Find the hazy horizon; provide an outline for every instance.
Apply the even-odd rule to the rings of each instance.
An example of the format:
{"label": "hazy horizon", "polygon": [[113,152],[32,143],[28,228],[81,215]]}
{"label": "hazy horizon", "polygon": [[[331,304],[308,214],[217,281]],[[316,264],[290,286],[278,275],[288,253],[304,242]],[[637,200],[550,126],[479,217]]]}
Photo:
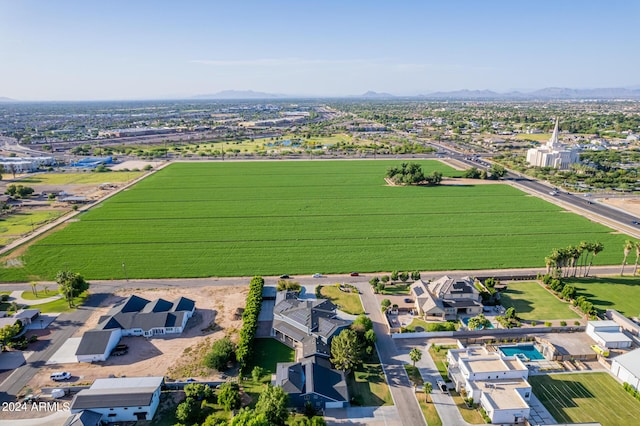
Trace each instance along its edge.
{"label": "hazy horizon", "polygon": [[605,4],[592,0],[579,3],[544,1],[435,2],[409,1],[398,4],[379,1],[306,3],[290,1],[192,2],[182,3],[150,1],[96,3],[79,1],[0,0],[0,54],[4,61],[0,71],[0,96],[25,101],[143,100],[181,99],[228,90],[263,92],[298,97],[349,97],[371,91],[407,96],[453,90],[532,91],[549,87],[586,88],[638,87],[639,56],[632,53],[640,41],[634,22],[640,14],[640,2],[612,1]]}

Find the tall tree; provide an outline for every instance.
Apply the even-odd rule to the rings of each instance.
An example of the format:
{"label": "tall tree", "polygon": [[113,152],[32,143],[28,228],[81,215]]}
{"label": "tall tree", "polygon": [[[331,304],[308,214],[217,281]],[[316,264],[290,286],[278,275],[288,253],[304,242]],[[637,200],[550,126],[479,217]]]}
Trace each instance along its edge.
{"label": "tall tree", "polygon": [[413,348],[409,353],[410,358],[413,363],[414,368],[416,363],[416,362],[420,361],[422,357],[422,352],[417,348]]}
{"label": "tall tree", "polygon": [[73,307],[73,299],[89,288],[89,285],[80,274],[65,270],[57,273],[56,280],[59,286],[59,290],[62,295],[64,295],[70,307]]}
{"label": "tall tree", "polygon": [[220,387],[218,394],[218,402],[226,411],[230,411],[234,409],[240,408],[241,401],[238,384],[230,382],[224,382]]}
{"label": "tall tree", "polygon": [[428,395],[432,393],[433,389],[432,383],[427,381],[427,382],[424,383],[425,401],[428,402]]}
{"label": "tall tree", "polygon": [[636,258],[634,266],[634,270],[633,275],[636,276],[637,272],[640,255],[640,241],[636,241],[635,240],[634,245],[636,252]]}
{"label": "tall tree", "polygon": [[596,243],[592,243],[591,248],[592,257],[591,257],[585,276],[588,276],[592,265],[593,261],[597,255],[598,254],[603,251],[604,247],[604,245],[600,242],[594,242]]}
{"label": "tall tree", "polygon": [[270,424],[279,426],[284,425],[289,415],[287,407],[288,400],[288,396],[281,387],[268,385],[261,393],[255,407],[256,414],[264,414]]}
{"label": "tall tree", "polygon": [[336,369],[347,372],[350,371],[362,362],[362,347],[360,343],[356,332],[350,329],[343,329],[339,335],[333,338],[331,345],[331,362],[335,365]]}
{"label": "tall tree", "polygon": [[626,240],[624,245],[623,250],[624,255],[622,263],[621,271],[620,275],[623,276],[624,270],[624,268],[626,264],[627,258],[631,251],[634,247],[634,243],[630,240]]}

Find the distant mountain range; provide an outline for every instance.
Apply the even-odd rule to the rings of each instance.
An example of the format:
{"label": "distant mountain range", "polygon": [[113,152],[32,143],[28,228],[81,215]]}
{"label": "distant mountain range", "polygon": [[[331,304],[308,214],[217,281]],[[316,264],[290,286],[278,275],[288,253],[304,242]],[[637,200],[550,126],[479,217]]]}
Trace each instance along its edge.
{"label": "distant mountain range", "polygon": [[[344,98],[377,99],[413,99],[472,100],[540,100],[601,99],[640,99],[640,85],[627,88],[612,88],[578,89],[551,87],[533,91],[513,91],[502,93],[490,90],[471,90],[465,89],[453,91],[443,91],[433,92],[412,96],[399,96],[384,92],[368,91],[362,94],[353,96],[344,96]],[[194,99],[228,100],[257,99],[289,99],[303,97],[298,95],[289,95],[277,94],[247,90],[226,90],[211,94],[195,95]],[[307,98],[322,98],[319,96],[303,96]],[[341,98],[336,95],[332,98]]]}
{"label": "distant mountain range", "polygon": [[579,89],[561,88],[551,87],[529,92],[514,91],[505,93],[501,93],[489,90],[463,90],[444,92],[434,92],[416,96],[416,98],[429,99],[474,99],[478,100],[482,99],[493,100],[534,100],[593,99],[640,99],[640,89],[633,88],[611,88]]}
{"label": "distant mountain range", "polygon": [[6,97],[0,97],[0,102],[17,102],[15,101],[17,100],[13,99]]}

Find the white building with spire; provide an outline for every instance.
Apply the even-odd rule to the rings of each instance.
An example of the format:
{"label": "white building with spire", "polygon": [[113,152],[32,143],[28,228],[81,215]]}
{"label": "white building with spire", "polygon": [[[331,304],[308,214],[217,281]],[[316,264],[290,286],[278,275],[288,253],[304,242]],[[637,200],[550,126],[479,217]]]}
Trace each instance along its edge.
{"label": "white building with spire", "polygon": [[579,154],[578,150],[568,148],[559,142],[559,122],[557,118],[555,126],[552,136],[549,141],[543,146],[536,148],[532,148],[528,150],[526,160],[530,165],[540,167],[551,167],[563,170],[568,169],[571,164],[579,163]]}

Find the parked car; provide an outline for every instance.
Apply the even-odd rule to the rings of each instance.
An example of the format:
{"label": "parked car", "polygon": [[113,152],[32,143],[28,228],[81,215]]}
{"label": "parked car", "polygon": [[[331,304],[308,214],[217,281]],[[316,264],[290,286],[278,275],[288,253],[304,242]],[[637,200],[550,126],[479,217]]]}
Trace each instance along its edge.
{"label": "parked car", "polygon": [[64,389],[53,389],[51,392],[51,397],[55,399],[64,397],[65,395],[66,394]]}
{"label": "parked car", "polygon": [[446,383],[440,380],[438,380],[437,383],[438,388],[444,393],[448,393],[448,389]]}
{"label": "parked car", "polygon": [[284,274],[280,276],[280,279],[289,279],[291,278],[288,274]]}
{"label": "parked car", "polygon": [[316,278],[322,278],[322,274],[318,273],[316,273],[311,277]]}
{"label": "parked car", "polygon": [[55,381],[62,381],[67,380],[71,378],[71,374],[68,372],[63,371],[61,372],[55,372],[50,375],[50,378]]}
{"label": "parked car", "polygon": [[351,271],[350,276],[354,277],[359,276],[359,273],[357,272],[352,272]]}
{"label": "parked car", "polygon": [[40,396],[38,395],[29,394],[28,396],[27,394],[23,400],[24,403],[30,403],[39,402],[40,400]]}

